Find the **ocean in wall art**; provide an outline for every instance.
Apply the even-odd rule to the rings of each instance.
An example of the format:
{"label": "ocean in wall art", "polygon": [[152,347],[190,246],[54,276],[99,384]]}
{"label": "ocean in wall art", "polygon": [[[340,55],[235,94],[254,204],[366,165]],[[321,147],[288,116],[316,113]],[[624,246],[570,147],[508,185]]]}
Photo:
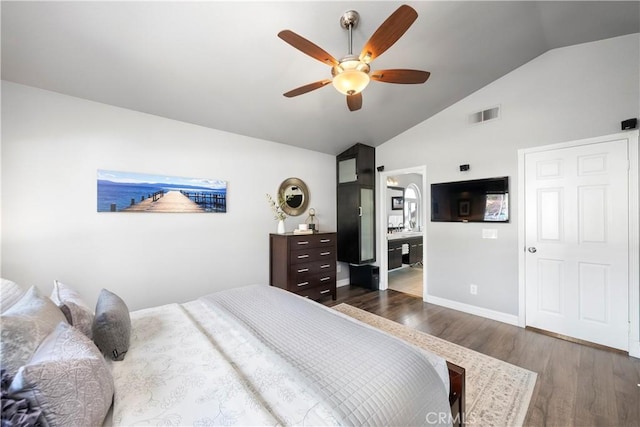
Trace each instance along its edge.
{"label": "ocean in wall art", "polygon": [[104,170],[98,169],[97,174],[97,212],[186,212],[201,213],[212,212],[225,213],[227,204],[227,182],[221,180],[201,178],[193,178]]}

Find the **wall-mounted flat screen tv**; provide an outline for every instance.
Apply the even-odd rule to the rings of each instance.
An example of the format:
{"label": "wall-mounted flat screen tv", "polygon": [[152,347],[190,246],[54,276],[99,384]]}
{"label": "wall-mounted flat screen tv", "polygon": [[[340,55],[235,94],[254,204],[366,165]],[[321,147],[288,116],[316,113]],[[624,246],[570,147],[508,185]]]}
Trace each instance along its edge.
{"label": "wall-mounted flat screen tv", "polygon": [[509,222],[509,198],[508,177],[497,177],[493,178],[431,184],[431,221],[438,222]]}

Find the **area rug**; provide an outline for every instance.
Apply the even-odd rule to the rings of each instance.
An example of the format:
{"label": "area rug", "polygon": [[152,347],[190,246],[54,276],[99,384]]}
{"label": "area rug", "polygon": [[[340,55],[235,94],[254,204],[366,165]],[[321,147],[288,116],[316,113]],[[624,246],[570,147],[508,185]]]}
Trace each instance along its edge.
{"label": "area rug", "polygon": [[466,369],[466,413],[465,420],[468,425],[483,426],[521,426],[524,421],[535,385],[537,374],[533,372],[419,331],[343,303],[332,307],[338,311],[417,346],[437,354],[449,361]]}

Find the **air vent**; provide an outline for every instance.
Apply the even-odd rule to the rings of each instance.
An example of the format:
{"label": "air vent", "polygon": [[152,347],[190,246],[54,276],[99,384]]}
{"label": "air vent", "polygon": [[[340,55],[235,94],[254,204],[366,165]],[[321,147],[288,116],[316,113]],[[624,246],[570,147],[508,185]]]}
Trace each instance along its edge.
{"label": "air vent", "polygon": [[500,106],[495,107],[491,108],[485,110],[470,114],[469,116],[469,120],[471,124],[481,123],[497,119],[500,117]]}

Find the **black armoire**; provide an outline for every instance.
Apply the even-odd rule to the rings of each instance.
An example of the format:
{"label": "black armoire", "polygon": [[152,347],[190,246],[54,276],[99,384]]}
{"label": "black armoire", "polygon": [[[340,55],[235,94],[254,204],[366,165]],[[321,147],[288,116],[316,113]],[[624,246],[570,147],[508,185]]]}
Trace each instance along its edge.
{"label": "black armoire", "polygon": [[370,146],[358,143],[348,149],[336,157],[337,163],[337,257],[338,261],[359,265],[374,262],[376,258],[375,207],[375,148]]}

